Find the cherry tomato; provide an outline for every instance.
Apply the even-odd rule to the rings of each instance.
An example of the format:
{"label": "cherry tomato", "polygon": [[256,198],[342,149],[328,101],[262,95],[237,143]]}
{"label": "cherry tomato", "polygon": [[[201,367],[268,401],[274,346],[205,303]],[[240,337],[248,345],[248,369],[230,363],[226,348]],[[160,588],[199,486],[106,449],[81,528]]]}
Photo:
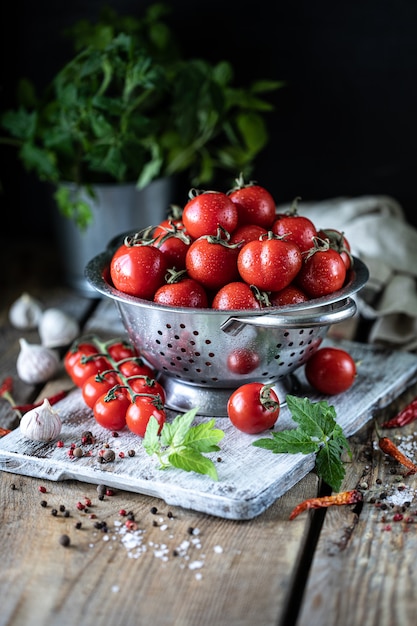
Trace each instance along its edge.
{"label": "cherry tomato", "polygon": [[87,378],[82,387],[82,395],[85,402],[92,410],[99,397],[108,392],[111,388],[120,383],[115,373],[110,373],[110,372],[103,375],[98,374],[94,374],[88,378]]}
{"label": "cherry tomato", "polygon": [[135,393],[142,394],[151,394],[160,397],[162,403],[164,406],[166,399],[166,395],[165,391],[163,387],[158,381],[153,378],[146,376],[140,376],[138,377],[129,378],[129,384],[131,388]]}
{"label": "cherry tomato", "polygon": [[255,286],[262,291],[278,291],[290,284],[298,273],[302,265],[302,258],[300,250],[296,244],[281,239],[268,233],[268,237],[255,241],[249,242],[240,250],[237,263],[239,273],[243,280],[249,284]]}
{"label": "cherry tomato", "polygon": [[162,305],[178,307],[203,308],[208,307],[208,299],[207,294],[203,286],[198,282],[190,278],[185,277],[175,282],[170,282],[160,287],[155,294],[154,298],[154,302]]}
{"label": "cherry tomato", "polygon": [[339,348],[329,347],[323,347],[316,351],[308,360],[305,365],[305,372],[308,382],[318,391],[324,394],[331,395],[342,393],[351,387],[356,377],[357,372],[355,362],[348,352]]}
{"label": "cherry tomato", "polygon": [[182,219],[184,225],[187,232],[193,239],[197,239],[205,235],[216,235],[219,227],[230,233],[235,230],[238,224],[238,210],[236,206],[228,196],[224,192],[210,191],[204,191],[188,201],[183,210]]}
{"label": "cherry tomato", "polygon": [[299,288],[292,284],[277,292],[271,293],[269,297],[272,306],[283,306],[301,303],[308,301],[309,297]]}
{"label": "cherry tomato", "polygon": [[262,383],[253,382],[242,385],[232,393],[228,401],[227,408],[228,416],[235,427],[244,432],[250,434],[255,434],[273,427],[278,418],[280,410],[280,403],[277,395],[270,385],[266,385]]}
{"label": "cherry tomato", "polygon": [[259,354],[248,348],[238,348],[230,353],[227,358],[227,365],[229,370],[234,373],[242,375],[247,374],[251,372],[258,367],[260,360]]}
{"label": "cherry tomato", "polygon": [[165,256],[169,267],[174,267],[178,270],[185,268],[185,259],[188,248],[192,241],[190,237],[186,235],[184,231],[174,229],[168,230],[156,236],[153,245],[157,247]]}
{"label": "cherry tomato", "polygon": [[267,230],[259,225],[253,224],[245,224],[238,227],[233,233],[230,238],[230,243],[235,244],[240,244],[239,247],[242,248],[248,242],[260,239],[260,237],[267,234]]}
{"label": "cherry tomato", "polygon": [[310,256],[306,257],[296,278],[295,282],[306,294],[312,298],[316,298],[330,294],[342,288],[346,278],[346,267],[339,253],[329,247],[328,249],[318,249]]}
{"label": "cherry tomato", "polygon": [[94,406],[93,409],[94,416],[98,424],[107,429],[113,431],[118,431],[123,429],[126,425],[126,412],[131,404],[131,400],[126,394],[119,390],[113,391],[115,392],[105,393],[99,397]]}
{"label": "cherry tomato", "polygon": [[352,266],[353,259],[351,253],[351,247],[349,242],[344,235],[344,233],[339,231],[335,229],[323,229],[318,232],[318,237],[328,240],[331,248],[337,251],[341,256],[345,264],[347,270],[349,270]]}
{"label": "cherry tomato", "polygon": [[241,281],[236,281],[224,285],[215,295],[212,302],[212,308],[220,310],[259,309],[262,307],[254,292],[248,284]]}
{"label": "cherry tomato", "polygon": [[66,353],[64,359],[64,366],[67,373],[72,378],[72,370],[75,363],[84,355],[89,356],[87,355],[97,354],[98,350],[94,344],[85,342],[74,346],[74,348],[70,348]]}
{"label": "cherry tomato", "polygon": [[128,377],[137,375],[142,376],[149,376],[151,379],[154,375],[154,370],[141,359],[142,358],[137,357],[123,362],[118,362],[118,369],[124,376]]}
{"label": "cherry tomato", "polygon": [[264,188],[258,185],[252,184],[245,185],[242,181],[238,181],[239,187],[231,191],[229,197],[236,205],[238,209],[238,214],[239,224],[256,224],[270,230],[275,218],[276,204],[271,194]]}
{"label": "cherry tomato", "polygon": [[227,283],[235,281],[239,278],[237,267],[237,260],[239,252],[237,247],[229,245],[227,241],[220,236],[212,237],[201,237],[192,243],[187,253],[186,260],[186,268],[189,276],[203,285],[206,289],[213,290],[217,290]]}
{"label": "cherry tomato", "polygon": [[72,363],[70,376],[74,384],[79,387],[82,387],[85,382],[90,376],[95,375],[106,370],[111,369],[110,363],[102,356],[96,356],[97,352],[90,354],[80,354],[77,359]]}
{"label": "cherry tomato", "polygon": [[155,292],[164,282],[166,272],[168,268],[168,263],[166,258],[160,250],[152,245],[138,243],[134,245],[129,245],[123,244],[117,249],[112,258],[110,265],[110,275],[115,288],[124,293],[144,299],[148,300],[152,300]]}
{"label": "cherry tomato", "polygon": [[166,419],[166,413],[161,404],[158,400],[147,397],[137,397],[133,403],[131,403],[126,412],[126,423],[130,431],[142,437],[144,437],[149,420],[151,416],[155,417],[159,425],[159,432],[161,431]]}
{"label": "cherry tomato", "polygon": [[317,237],[317,230],[313,222],[308,218],[298,214],[297,205],[295,201],[287,214],[279,214],[272,226],[272,230],[275,234],[283,237],[287,240],[297,244],[301,251],[304,252],[312,248],[314,244],[314,238]]}
{"label": "cherry tomato", "polygon": [[114,361],[118,362],[124,359],[137,357],[138,353],[137,349],[128,342],[122,341],[117,342],[107,346],[107,351]]}

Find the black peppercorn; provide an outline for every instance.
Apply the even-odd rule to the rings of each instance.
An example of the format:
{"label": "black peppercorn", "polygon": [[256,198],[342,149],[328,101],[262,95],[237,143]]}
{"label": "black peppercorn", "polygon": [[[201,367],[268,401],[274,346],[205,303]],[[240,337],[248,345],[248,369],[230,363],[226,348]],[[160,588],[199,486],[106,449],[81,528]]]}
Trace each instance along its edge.
{"label": "black peppercorn", "polygon": [[62,546],[67,547],[70,545],[70,539],[68,535],[64,534],[60,536],[59,541],[59,542]]}

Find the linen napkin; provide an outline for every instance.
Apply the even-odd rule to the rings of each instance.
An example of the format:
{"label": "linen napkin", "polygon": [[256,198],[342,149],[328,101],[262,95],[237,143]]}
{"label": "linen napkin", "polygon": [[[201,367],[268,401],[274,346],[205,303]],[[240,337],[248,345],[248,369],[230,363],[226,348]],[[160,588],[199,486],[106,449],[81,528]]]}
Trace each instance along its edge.
{"label": "linen napkin", "polygon": [[[343,232],[350,243],[353,255],[361,259],[368,267],[370,274],[369,282],[355,297],[360,315],[370,322],[371,327],[368,338],[368,342],[407,351],[417,351],[417,229],[408,223],[401,205],[392,197],[383,195],[350,198],[337,198],[316,202],[298,202],[298,213],[310,218],[318,229],[334,228]],[[279,205],[276,211],[281,212],[287,211],[290,205]]]}

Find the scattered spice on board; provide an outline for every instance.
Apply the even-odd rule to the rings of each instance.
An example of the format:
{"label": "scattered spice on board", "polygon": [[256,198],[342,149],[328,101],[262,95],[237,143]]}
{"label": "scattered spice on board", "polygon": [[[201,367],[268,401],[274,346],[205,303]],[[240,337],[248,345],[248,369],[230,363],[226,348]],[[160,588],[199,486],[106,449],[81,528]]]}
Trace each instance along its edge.
{"label": "scattered spice on board", "polygon": [[336,505],[339,506],[349,504],[355,504],[362,501],[363,497],[361,492],[355,489],[353,490],[341,492],[333,495],[313,498],[308,499],[302,502],[295,507],[290,515],[289,519],[292,520],[306,510],[312,509],[325,508]]}
{"label": "scattered spice on board", "polygon": [[395,416],[389,420],[382,424],[382,428],[386,428],[389,429],[404,426],[411,423],[417,419],[417,398],[416,398],[405,407]]}

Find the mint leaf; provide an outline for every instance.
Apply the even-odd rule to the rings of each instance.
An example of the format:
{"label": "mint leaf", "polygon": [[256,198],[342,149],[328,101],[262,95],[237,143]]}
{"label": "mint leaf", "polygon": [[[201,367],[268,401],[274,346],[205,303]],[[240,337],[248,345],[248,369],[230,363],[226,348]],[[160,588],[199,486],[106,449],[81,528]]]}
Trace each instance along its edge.
{"label": "mint leaf", "polygon": [[271,433],[271,438],[262,438],[256,441],[252,445],[269,450],[274,453],[289,453],[316,454],[316,460],[315,464],[317,473],[334,491],[339,491],[345,472],[341,456],[345,448],[351,456],[349,445],[341,427],[336,421],[336,412],[334,406],[330,405],[325,401],[313,403],[307,398],[302,399],[288,394],[286,400],[294,421],[298,424],[297,428]]}
{"label": "mint leaf", "polygon": [[155,418],[151,417],[148,424],[143,442],[145,451],[151,456],[156,456],[160,464],[160,469],[166,469],[172,467],[210,476],[214,480],[218,480],[217,471],[212,461],[204,456],[203,453],[214,452],[220,449],[217,444],[224,438],[224,431],[214,428],[215,419],[193,426],[191,425],[199,409],[195,408],[174,418],[171,423],[166,422],[158,435],[159,425]]}

